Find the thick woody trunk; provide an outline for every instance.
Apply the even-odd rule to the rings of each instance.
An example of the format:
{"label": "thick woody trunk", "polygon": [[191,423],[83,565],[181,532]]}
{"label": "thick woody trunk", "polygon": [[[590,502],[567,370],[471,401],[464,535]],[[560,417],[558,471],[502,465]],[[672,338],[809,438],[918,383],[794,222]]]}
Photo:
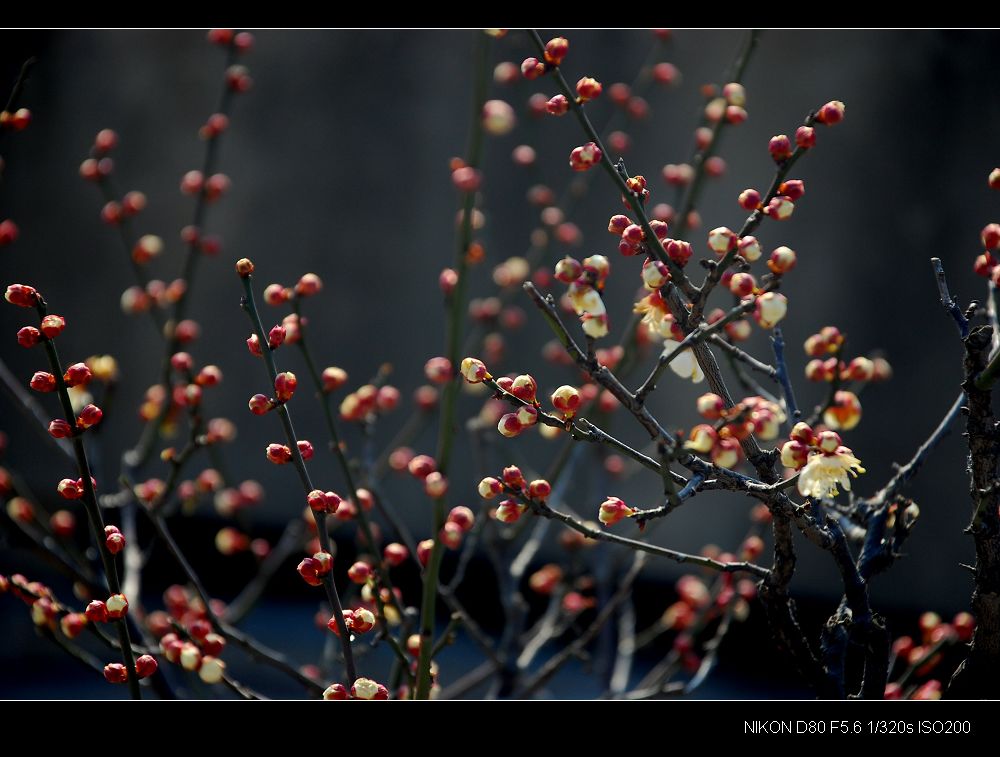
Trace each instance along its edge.
{"label": "thick woody trunk", "polygon": [[993,330],[986,326],[972,331],[965,341],[966,350],[964,387],[968,397],[967,433],[970,453],[970,491],[973,508],[972,522],[967,530],[973,537],[976,550],[975,578],[971,606],[977,624],[967,657],[951,679],[947,695],[954,698],[1000,698],[1000,481],[997,476],[1000,456],[1000,437],[991,404],[991,389],[980,389],[975,386],[975,379],[987,365]]}

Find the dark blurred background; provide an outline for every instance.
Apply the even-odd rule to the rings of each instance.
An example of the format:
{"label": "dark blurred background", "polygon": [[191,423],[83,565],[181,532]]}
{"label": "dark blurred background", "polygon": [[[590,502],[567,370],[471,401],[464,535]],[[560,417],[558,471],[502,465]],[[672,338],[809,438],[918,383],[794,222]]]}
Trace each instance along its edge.
{"label": "dark blurred background", "polygon": [[[276,422],[248,418],[246,399],[264,388],[263,373],[245,352],[247,329],[232,261],[246,255],[257,263],[258,283],[292,283],[307,270],[322,276],[325,292],[307,306],[319,361],[344,367],[357,387],[388,360],[405,398],[421,383],[424,361],[444,351],[444,317],[436,277],[453,260],[456,196],[448,172],[448,158],[465,153],[471,99],[473,31],[261,31],[247,62],[254,90],[237,100],[219,167],[233,179],[232,192],[210,210],[207,230],[224,238],[222,254],[202,261],[190,308],[203,333],[191,350],[198,362],[221,365],[226,382],[206,395],[209,412],[238,420],[240,437],[225,453],[233,478],[260,480],[269,492],[256,528],[270,536],[302,508],[291,470],[267,465],[260,451],[280,434]],[[765,31],[746,74],[748,122],[725,130],[720,152],[729,166],[724,176],[709,181],[700,204],[703,230],[690,236],[698,256],[708,255],[703,232],[720,224],[738,228],[744,217],[735,199],[745,187],[767,188],[773,169],[766,141],[794,129],[811,109],[833,98],[847,103],[845,122],[818,132],[818,145],[794,170],[808,187],[790,222],[763,224],[757,235],[767,250],[784,243],[799,252],[798,266],[785,280],[791,308],[784,327],[800,405],[810,409],[826,390],[803,379],[803,339],[827,324],[847,333],[849,356],[883,350],[896,376],[865,391],[863,424],[845,437],[869,471],[856,482],[861,494],[873,494],[929,434],[959,392],[962,348],[951,322],[940,307],[928,260],[939,255],[961,302],[985,296],[985,283],[971,272],[981,228],[999,213],[985,176],[1000,162],[1000,94],[995,65],[997,33],[958,31]],[[22,102],[34,114],[30,129],[5,141],[0,217],[16,220],[22,237],[0,257],[3,281],[35,284],[70,324],[59,347],[70,360],[105,352],[118,356],[123,372],[119,402],[102,427],[102,459],[115,462],[139,431],[133,410],[157,375],[162,345],[147,317],[123,318],[117,299],[132,277],[115,230],[100,223],[98,193],[76,174],[98,130],[109,126],[120,134],[115,180],[119,190],[141,189],[150,199],[136,230],[163,236],[167,250],[151,271],[168,282],[179,274],[182,251],[178,230],[190,221],[191,201],[177,192],[181,175],[200,166],[203,148],[196,131],[216,106],[224,55],[198,31],[0,33],[0,91],[5,93],[24,57],[39,57]],[[647,31],[595,30],[568,33],[567,79],[592,74],[606,85],[632,81],[644,62],[671,61],[683,74],[679,87],[649,89],[650,118],[636,122],[613,116],[632,138],[628,168],[649,177],[653,203],[675,199],[660,177],[661,166],[690,159],[703,82],[721,83],[745,32],[679,30],[664,44]],[[905,559],[873,584],[874,604],[903,632],[923,608],[949,615],[968,606],[971,541],[961,533],[970,515],[961,431],[956,428],[908,491],[922,510]],[[569,151],[584,140],[573,118],[532,118],[526,104],[533,92],[555,93],[545,79],[489,89],[519,113],[515,131],[486,141],[483,194],[485,263],[472,271],[472,296],[493,295],[492,266],[527,249],[539,212],[524,200],[528,187],[542,181],[561,195],[573,177],[566,164]],[[571,217],[584,234],[579,249],[552,243],[546,265],[565,255],[608,254],[612,265],[608,303],[615,338],[627,320],[639,263],[620,258],[605,223],[622,206],[604,176],[597,176]],[[660,542],[691,552],[710,542],[735,549],[746,528],[747,501],[706,493],[674,515],[658,534]],[[795,691],[795,679],[767,646],[766,630],[752,622],[722,667],[729,684],[715,695],[747,696]],[[0,653],[0,696],[50,696],[52,683],[33,687],[8,655],[43,670],[49,647],[31,635],[28,616],[4,599],[0,635],[17,641]],[[5,394],[0,397],[0,425],[11,437],[9,465],[25,473],[49,510],[57,508],[53,485],[63,475]],[[582,464],[566,496],[588,518],[609,492],[643,507],[656,504],[657,481],[643,474],[617,484]],[[551,336],[526,299],[527,327],[509,337],[505,371],[531,371],[545,388],[574,379],[571,371],[544,363],[538,350]],[[840,583],[829,558],[803,542],[793,588],[818,620],[834,608]],[[251,563],[230,570],[212,553],[213,515],[207,506],[187,526],[191,547],[218,595],[235,594]],[[671,427],[696,423],[692,400],[706,388],[671,376],[650,406]],[[40,369],[39,354],[18,348],[13,337],[25,314],[8,306],[0,309],[0,355],[19,378]],[[420,539],[425,535],[430,506],[410,480],[399,479],[386,488]],[[642,611],[655,618],[668,603],[661,584],[681,574],[676,566],[653,560],[645,572]],[[525,438],[494,444],[496,461],[507,456],[544,470],[556,447]],[[451,499],[474,504],[477,472],[464,444],[459,444]],[[525,35],[513,32],[493,45],[493,64],[535,54]],[[41,571],[14,538],[0,554],[0,573]],[[268,605],[255,620],[262,635],[282,646],[274,624],[292,628],[284,605]],[[472,604],[495,623],[499,618],[488,570]],[[300,438],[326,439],[320,416],[304,409],[295,413]],[[510,151],[520,143],[535,146],[540,159],[531,169],[514,166]],[[614,433],[641,445],[642,429],[624,415],[610,422]],[[598,129],[616,112],[605,96],[588,108]],[[309,627],[310,603],[292,605],[317,651],[323,640]],[[409,411],[403,408],[380,424],[379,440],[388,440]],[[323,461],[315,476],[341,488],[337,472]],[[433,427],[413,446],[432,453],[437,435]],[[756,333],[750,347],[761,357],[769,355],[766,338]],[[478,400],[464,400],[461,417],[477,412]],[[760,676],[773,675],[781,688],[763,688]],[[285,595],[309,597],[288,579]],[[295,371],[298,354],[280,356]]]}

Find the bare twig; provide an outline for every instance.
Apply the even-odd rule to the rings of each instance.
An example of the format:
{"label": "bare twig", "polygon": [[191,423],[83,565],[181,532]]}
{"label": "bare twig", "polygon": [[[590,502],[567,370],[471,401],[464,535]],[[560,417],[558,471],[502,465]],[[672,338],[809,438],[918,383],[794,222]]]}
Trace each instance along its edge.
{"label": "bare twig", "polygon": [[785,399],[787,414],[793,418],[798,418],[801,414],[796,403],[793,389],[785,360],[784,351],[785,345],[782,332],[780,327],[774,327],[771,339],[773,352],[775,356],[776,374],[775,378],[781,386]]}
{"label": "bare twig", "polygon": [[[270,381],[270,386],[274,386],[278,372],[269,342],[256,306],[252,286],[252,275],[241,275],[244,293],[241,304],[247,314],[253,329],[258,338],[264,362]],[[321,577],[338,629],[347,675],[352,683],[357,678],[351,646],[350,636],[343,615],[343,607],[331,571]],[[281,403],[274,410],[281,421],[294,465],[299,477],[305,496],[315,489],[298,446],[298,442],[286,403]],[[316,523],[317,533],[322,551],[333,555],[326,523],[327,513],[313,510],[312,513]]]}
{"label": "bare twig", "polygon": [[956,300],[951,296],[942,263],[939,258],[933,257],[930,261],[935,274],[941,304],[954,320],[963,340],[969,334],[969,321],[962,312]]}

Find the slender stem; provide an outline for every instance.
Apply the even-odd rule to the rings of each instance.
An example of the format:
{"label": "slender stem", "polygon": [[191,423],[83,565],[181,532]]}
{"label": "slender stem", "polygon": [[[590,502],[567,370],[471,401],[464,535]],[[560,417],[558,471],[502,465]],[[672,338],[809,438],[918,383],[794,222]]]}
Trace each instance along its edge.
{"label": "slender stem", "polygon": [[261,564],[255,576],[241,591],[234,600],[227,605],[225,619],[230,623],[237,623],[249,613],[265,590],[271,579],[289,557],[302,547],[306,531],[305,522],[298,517],[288,523],[282,535]]}
{"label": "slender stem", "polygon": [[[726,118],[720,118],[710,126],[711,135],[706,146],[696,153],[691,162],[694,172],[691,182],[688,187],[683,204],[675,217],[675,225],[671,232],[672,236],[677,239],[683,239],[688,229],[688,218],[697,205],[706,176],[705,165],[709,158],[716,154],[727,122]],[[761,32],[760,30],[750,30],[732,67],[732,75],[727,78],[728,82],[741,83],[751,56],[757,45]]]}
{"label": "slender stem", "polygon": [[[147,422],[136,445],[126,453],[124,460],[128,467],[139,467],[148,460],[170,407],[169,394],[169,384],[171,367],[170,358],[178,350],[179,344],[175,332],[176,326],[184,319],[189,298],[193,289],[198,260],[201,255],[200,242],[208,206],[207,194],[203,191],[196,197],[192,225],[198,232],[197,237],[188,246],[180,278],[185,282],[185,286],[174,306],[168,325],[170,332],[165,334],[165,348],[161,363],[160,385],[168,392],[157,418]],[[221,134],[208,137],[202,167],[202,175],[207,180],[214,171],[217,164]],[[231,110],[234,92],[224,78],[218,106],[215,111],[228,117]],[[226,70],[232,65],[238,53],[235,43],[227,48]]]}
{"label": "slender stem", "polygon": [[[103,518],[100,509],[82,436],[74,431],[71,441],[84,492],[82,497],[96,548],[100,555],[111,595],[121,594],[121,586],[113,555],[106,549]],[[63,376],[63,371],[54,340],[42,336],[42,340],[52,373],[56,378],[58,396],[66,422],[76,430],[76,418]],[[141,691],[135,669],[135,661],[127,624],[124,618],[118,618],[115,623],[125,666],[127,671],[130,694],[133,699],[141,699]],[[41,295],[37,295],[37,309],[40,321],[47,313],[47,307]]]}
{"label": "slender stem", "polygon": [[[433,636],[440,569],[444,548],[440,538],[434,538],[433,546],[424,575],[421,611],[420,642],[415,699],[428,699],[430,692]],[[454,368],[459,359],[467,283],[467,253],[472,240],[472,217],[475,201],[475,193],[467,193],[464,197],[456,251],[455,268],[459,280],[450,295],[446,346],[447,356]],[[476,68],[469,149],[466,164],[475,168],[481,161],[484,134],[481,113],[487,94],[490,52],[490,37],[478,31],[475,56]],[[445,387],[441,407],[437,456],[437,469],[445,474],[449,466],[456,428],[456,408],[460,381],[454,377]],[[432,533],[437,537],[445,518],[446,497],[434,499],[433,508]]]}
{"label": "slender stem", "polygon": [[600,611],[597,617],[580,637],[549,660],[532,678],[525,682],[519,693],[523,697],[531,694],[550,680],[567,661],[581,653],[610,619],[619,606],[631,595],[632,586],[645,564],[645,555],[637,553],[628,572],[622,579],[617,591]]}
{"label": "slender stem", "polygon": [[951,425],[959,415],[966,399],[965,392],[958,395],[930,436],[922,443],[913,456],[906,464],[898,468],[892,478],[872,497],[864,502],[870,508],[880,507],[890,502],[899,490],[915,477],[932,452],[950,431]]}
{"label": "slender stem", "polygon": [[12,404],[16,407],[31,421],[29,427],[37,431],[53,448],[57,450],[69,460],[75,460],[71,444],[64,439],[57,439],[51,436],[46,430],[49,419],[47,414],[33,396],[25,390],[21,383],[10,370],[4,361],[0,359],[0,381],[12,400]]}
{"label": "slender stem", "polygon": [[775,356],[776,370],[775,378],[781,386],[785,398],[787,414],[794,418],[800,417],[801,413],[796,404],[794,392],[789,375],[784,353],[785,344],[781,328],[776,326],[771,337],[772,348]]}
{"label": "slender stem", "polygon": [[810,426],[814,425],[820,421],[826,411],[834,405],[836,396],[842,385],[841,368],[842,367],[841,358],[844,352],[844,345],[843,342],[832,357],[836,362],[836,368],[825,398],[822,403],[815,406],[812,412],[805,422]]}
{"label": "slender stem", "polygon": [[[251,275],[241,276],[244,292],[244,296],[241,304],[251,322],[252,327],[258,338],[271,387],[273,387],[278,373],[273,354],[256,305],[253,292]],[[357,678],[349,633],[343,615],[343,609],[331,571],[321,577],[334,618],[340,632],[339,638],[343,652],[347,675],[352,683]],[[315,489],[301,454],[286,403],[282,403],[275,410],[283,426],[289,449],[305,495]],[[333,555],[326,523],[327,513],[312,511],[321,548],[325,552]]]}
{"label": "slender stem", "polygon": [[969,335],[969,321],[962,312],[957,302],[950,294],[941,258],[933,257],[930,262],[934,271],[941,304],[953,319],[963,339]]}
{"label": "slender stem", "polygon": [[[368,514],[362,506],[356,482],[340,438],[329,403],[329,394],[324,392],[321,377],[308,345],[307,335],[301,315],[300,299],[296,297],[293,302],[293,308],[298,320],[300,335],[298,345],[307,365],[308,372],[324,412],[324,417],[330,437],[330,448],[336,459],[343,475],[351,497],[356,506],[358,522],[376,560],[378,573],[378,581],[388,589],[389,602],[402,618],[403,610],[397,601],[387,566],[378,547]],[[389,633],[385,618],[382,595],[380,591],[375,592],[377,607],[385,635]]]}
{"label": "slender stem", "polygon": [[268,649],[219,617],[212,608],[212,601],[200,578],[174,539],[165,520],[160,513],[151,507],[143,508],[168,552],[180,568],[200,599],[210,622],[217,632],[243,649],[254,658],[287,674],[315,695],[322,694],[322,688],[300,672],[281,655]]}
{"label": "slender stem", "polygon": [[22,64],[7,101],[3,109],[4,112],[13,113],[16,107],[32,68],[37,62],[37,58],[31,56]]}
{"label": "slender stem", "polygon": [[609,531],[596,529],[568,514],[555,510],[545,503],[531,499],[522,492],[505,486],[505,493],[529,506],[536,515],[558,521],[589,538],[623,545],[635,550],[663,557],[682,564],[692,564],[722,572],[746,572],[761,578],[767,577],[771,574],[770,570],[749,562],[723,562],[703,556],[685,553],[621,536]]}
{"label": "slender stem", "polygon": [[[779,194],[779,188],[791,169],[810,148],[797,146],[791,155],[777,165],[771,184],[761,202],[761,206],[750,214],[737,234],[740,239],[752,233],[762,222],[765,217],[764,210],[772,199]],[[739,249],[735,247],[726,253],[720,261],[711,268],[699,291],[697,299],[692,303],[690,319],[695,323],[699,321],[712,291],[721,279],[723,274],[735,259]],[[812,126],[815,122],[815,113],[810,113],[803,123],[804,126]]]}
{"label": "slender stem", "polygon": [[[557,85],[569,102],[570,108],[589,139],[601,149],[601,164],[627,199],[631,210],[636,216],[645,234],[644,242],[656,258],[667,266],[670,271],[673,282],[692,300],[697,294],[697,290],[680,267],[667,255],[662,243],[652,229],[642,204],[642,199],[628,187],[622,162],[617,166],[611,162],[610,154],[590,120],[583,105],[569,85],[558,66],[548,66]],[[530,34],[540,53],[544,55],[545,45],[537,30],[531,29]]]}
{"label": "slender stem", "polygon": [[737,347],[722,336],[718,334],[714,334],[709,336],[708,340],[712,345],[720,348],[732,359],[746,364],[750,369],[763,374],[774,381],[778,382],[778,371],[775,367],[764,362],[754,357],[747,352]]}
{"label": "slender stem", "polygon": [[704,341],[710,336],[715,334],[729,323],[740,318],[755,307],[756,298],[752,298],[734,307],[722,318],[710,324],[701,324],[694,329],[670,352],[664,350],[657,362],[655,368],[634,394],[636,401],[643,403],[648,394],[655,389],[656,385],[663,373],[672,361],[685,350]]}

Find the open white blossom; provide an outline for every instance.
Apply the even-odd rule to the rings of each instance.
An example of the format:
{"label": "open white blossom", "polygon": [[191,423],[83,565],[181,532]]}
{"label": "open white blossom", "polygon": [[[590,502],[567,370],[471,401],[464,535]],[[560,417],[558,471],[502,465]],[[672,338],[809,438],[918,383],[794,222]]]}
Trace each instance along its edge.
{"label": "open white blossom", "polygon": [[839,494],[839,487],[849,491],[851,489],[850,478],[865,472],[860,460],[842,446],[838,451],[832,454],[814,454],[800,471],[797,487],[801,495],[814,498],[831,498]]}
{"label": "open white blossom", "polygon": [[[673,359],[670,363],[670,368],[678,375],[683,378],[691,380],[694,383],[699,383],[704,380],[704,375],[696,359],[692,349],[688,348],[683,350],[677,355]],[[663,354],[669,354],[678,347],[681,343],[670,339],[665,339],[663,343],[664,347]]]}

